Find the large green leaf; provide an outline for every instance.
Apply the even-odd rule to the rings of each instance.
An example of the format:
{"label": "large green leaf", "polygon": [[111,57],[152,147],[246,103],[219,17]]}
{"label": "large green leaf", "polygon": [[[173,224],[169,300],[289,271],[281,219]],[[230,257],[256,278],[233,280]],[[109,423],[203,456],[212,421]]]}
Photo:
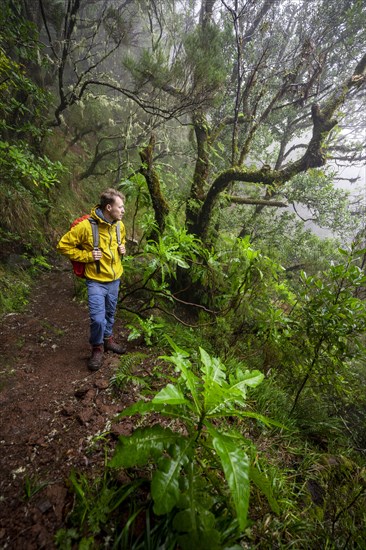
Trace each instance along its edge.
{"label": "large green leaf", "polygon": [[283,429],[289,429],[285,425],[275,420],[269,418],[265,416],[258,413],[252,412],[243,411],[236,409],[231,409],[227,408],[227,409],[218,411],[214,411],[206,415],[206,417],[215,418],[225,417],[230,416],[242,418],[253,418],[261,422],[267,426],[274,426]]}
{"label": "large green leaf", "polygon": [[174,529],[181,533],[188,532],[190,533],[202,531],[209,531],[215,527],[215,515],[209,510],[204,509],[198,501],[191,502],[191,508],[182,510],[175,515],[173,523]]}
{"label": "large green leaf", "polygon": [[172,340],[167,336],[167,338],[170,343],[175,351],[175,353],[171,356],[163,356],[162,358],[172,363],[176,366],[176,370],[181,373],[181,375],[186,384],[186,385],[190,392],[195,406],[197,415],[200,416],[201,410],[202,408],[200,402],[199,396],[197,390],[199,380],[194,374],[191,369],[191,364],[188,359],[188,355],[185,351],[178,348]]}
{"label": "large green leaf", "polygon": [[164,428],[159,425],[146,428],[139,428],[130,436],[120,436],[114,455],[109,463],[110,467],[119,468],[126,468],[134,466],[144,466],[151,458],[158,459],[166,449],[172,445],[176,445],[183,441],[183,437],[168,428]]}
{"label": "large green leaf", "polygon": [[220,543],[220,531],[214,529],[203,531],[197,532],[197,531],[184,534],[178,537],[179,548],[182,548],[182,550],[191,550],[195,549],[204,550],[221,550],[222,546]]}
{"label": "large green leaf", "polygon": [[217,385],[214,381],[209,384],[205,384],[204,391],[205,410],[207,415],[218,414],[216,415],[224,414],[226,410],[232,410],[234,404],[237,404],[241,406],[245,406],[245,400],[242,393],[239,388],[232,388],[226,384]]}
{"label": "large green leaf", "polygon": [[248,370],[243,372],[241,369],[237,369],[235,378],[231,376],[230,379],[230,385],[233,387],[239,386],[240,387],[246,386],[255,387],[263,381],[264,377],[263,373],[257,370],[251,371]]}
{"label": "large green leaf", "polygon": [[190,461],[191,447],[192,441],[181,437],[179,441],[178,437],[173,446],[170,447],[169,452],[171,456],[165,457],[161,457],[158,463],[158,468],[153,475],[151,485],[151,492],[154,503],[154,512],[158,515],[168,514],[178,502],[180,495],[179,481],[181,468]]}
{"label": "large green leaf", "polygon": [[175,516],[173,522],[173,528],[181,535],[178,537],[179,545],[183,550],[195,548],[211,550],[218,550],[222,548],[221,541],[221,533],[215,529],[216,519],[214,513],[210,510],[214,504],[215,500],[207,493],[207,486],[205,480],[195,473],[195,469],[191,461],[185,469],[185,491],[181,496],[178,505],[181,509]]}
{"label": "large green leaf", "polygon": [[166,341],[167,340],[174,351],[177,357],[187,359],[190,355],[190,353],[178,347],[177,345],[167,333],[165,336]]}
{"label": "large green leaf", "polygon": [[221,382],[219,385],[215,382],[207,383],[204,388],[205,408],[206,414],[213,415],[211,414],[225,413],[226,410],[232,410],[233,406],[237,405],[241,407],[245,406],[246,395],[247,387],[250,385],[255,385],[260,383],[263,378],[263,375],[257,371],[253,371],[253,377],[246,374],[244,380],[239,380],[231,378],[231,385]]}
{"label": "large green leaf", "polygon": [[[156,412],[163,416],[178,418],[189,424],[194,424],[194,420],[185,414],[185,406],[167,404],[163,402],[156,402],[152,400],[147,402],[143,401],[138,402],[125,409],[116,415],[116,419],[126,416],[132,416],[136,414],[140,414],[142,415],[153,412]],[[192,407],[191,403],[188,402],[190,405]]]}
{"label": "large green leaf", "polygon": [[164,404],[160,403],[155,403],[152,401],[139,401],[128,407],[116,415],[116,418],[127,416],[132,416],[136,414],[140,414],[142,415],[151,412],[160,412],[164,408]]}
{"label": "large green leaf", "polygon": [[250,478],[254,483],[263,493],[266,497],[268,501],[273,512],[280,515],[280,508],[278,503],[273,494],[272,487],[270,482],[266,476],[258,470],[255,466],[250,466]]}
{"label": "large green leaf", "polygon": [[180,367],[181,375],[185,382],[187,387],[191,394],[193,401],[195,405],[196,415],[200,416],[202,409],[201,401],[197,389],[199,385],[199,380],[197,376],[192,372],[190,368],[190,364],[182,363]]}
{"label": "large green leaf", "polygon": [[233,439],[228,435],[222,434],[213,428],[210,423],[205,422],[206,427],[212,438],[213,446],[220,459],[228,486],[229,486],[240,528],[243,532],[247,523],[247,514],[249,503],[250,484],[249,481],[249,459],[247,455],[237,443],[237,438]]}
{"label": "large green leaf", "polygon": [[158,392],[152,400],[153,403],[160,403],[172,405],[183,405],[191,406],[191,403],[185,398],[183,394],[178,387],[172,384],[168,384],[165,388]]}
{"label": "large green leaf", "polygon": [[222,396],[224,392],[224,387],[227,387],[225,371],[224,373],[225,367],[218,358],[211,357],[203,348],[200,348],[200,352],[202,365],[201,369],[203,373],[203,377],[204,383],[203,388],[204,408],[205,412],[222,408]]}
{"label": "large green leaf", "polygon": [[202,370],[204,374],[205,385],[209,385],[212,383],[216,383],[220,385],[225,382],[226,377],[225,372],[225,367],[218,358],[212,357],[202,348],[200,346],[200,352],[202,364]]}

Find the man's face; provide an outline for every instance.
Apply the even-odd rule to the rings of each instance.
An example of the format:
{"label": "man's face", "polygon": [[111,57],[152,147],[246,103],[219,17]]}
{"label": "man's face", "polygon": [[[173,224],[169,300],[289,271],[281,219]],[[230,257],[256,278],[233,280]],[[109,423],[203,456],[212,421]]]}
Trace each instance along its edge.
{"label": "man's face", "polygon": [[122,220],[125,211],[124,204],[123,200],[119,197],[116,197],[114,203],[106,205],[106,213],[108,217],[111,221]]}

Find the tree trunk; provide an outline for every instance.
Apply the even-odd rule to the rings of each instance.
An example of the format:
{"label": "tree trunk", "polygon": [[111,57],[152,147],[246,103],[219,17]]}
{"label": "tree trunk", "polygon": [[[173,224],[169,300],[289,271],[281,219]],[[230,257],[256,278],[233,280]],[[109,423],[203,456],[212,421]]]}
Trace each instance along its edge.
{"label": "tree trunk", "polygon": [[207,180],[209,171],[208,146],[208,126],[205,117],[202,113],[196,113],[193,118],[193,123],[197,145],[197,156],[190,196],[190,198],[187,202],[186,211],[186,226],[192,233],[196,233],[197,229],[198,216],[202,203],[205,198],[205,187],[207,184]]}
{"label": "tree trunk", "polygon": [[166,218],[169,213],[169,208],[167,203],[161,192],[160,182],[159,177],[153,166],[153,155],[155,143],[155,138],[152,134],[148,145],[144,149],[140,150],[140,157],[142,162],[142,166],[140,172],[145,178],[149,191],[155,215],[155,218],[158,230],[153,229],[148,238],[156,241],[164,231],[165,227]]}

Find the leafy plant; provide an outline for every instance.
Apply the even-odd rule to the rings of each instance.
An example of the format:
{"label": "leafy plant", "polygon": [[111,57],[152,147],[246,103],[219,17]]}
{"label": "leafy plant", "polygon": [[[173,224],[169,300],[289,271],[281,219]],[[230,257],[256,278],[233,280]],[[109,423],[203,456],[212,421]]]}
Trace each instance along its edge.
{"label": "leafy plant", "polygon": [[35,187],[42,186],[49,188],[59,182],[59,175],[64,169],[63,165],[58,161],[51,161],[47,156],[41,157],[37,156],[29,150],[29,148],[25,142],[17,142],[17,144],[11,144],[5,141],[0,141],[0,166],[5,179],[20,182],[26,187],[34,185]]}
{"label": "leafy plant", "polygon": [[52,269],[52,266],[46,258],[42,255],[40,255],[30,258],[30,262],[35,272],[39,269],[43,269],[49,271]]}
{"label": "leafy plant", "polygon": [[322,227],[330,228],[334,233],[341,234],[351,234],[351,229],[357,221],[351,219],[351,214],[349,204],[349,192],[342,189],[338,189],[333,186],[334,174],[333,172],[316,169],[310,169],[308,172],[298,175],[287,184],[284,194],[289,202],[305,205],[309,212],[313,222]]}
{"label": "leafy plant", "polygon": [[357,264],[358,257],[366,252],[363,250],[352,250],[351,253],[342,250],[346,261],[337,265],[332,266],[320,276],[307,276],[303,271],[302,276],[303,287],[298,306],[294,309],[293,318],[294,323],[291,337],[300,353],[297,354],[297,367],[294,374],[300,382],[295,393],[292,410],[294,410],[304,389],[312,379],[316,379],[316,383],[327,387],[333,392],[339,390],[343,385],[347,371],[347,366],[352,359],[364,353],[364,346],[359,336],[365,331],[366,321],[366,308],[364,302],[355,296],[356,289],[366,285],[366,276]]}
{"label": "leafy plant", "polygon": [[153,241],[149,241],[145,248],[145,253],[153,255],[150,265],[152,272],[158,270],[163,283],[168,278],[174,279],[176,276],[176,270],[178,265],[181,269],[188,269],[190,261],[195,258],[200,249],[199,242],[193,235],[188,234],[186,230],[182,229],[179,230],[171,224],[168,234],[160,237],[157,242]]}
{"label": "leafy plant", "polygon": [[34,478],[29,478],[31,477],[26,476],[24,484],[25,500],[29,500],[35,495],[39,492],[45,487],[46,487],[48,483],[46,482],[41,482]]}
{"label": "leafy plant", "polygon": [[[72,527],[58,530],[55,541],[58,548],[65,550],[73,547],[73,543],[79,542],[79,548],[94,548],[96,539],[105,537],[109,540],[113,530],[119,522],[121,511],[125,503],[141,484],[140,479],[130,483],[122,484],[110,478],[105,471],[103,476],[90,480],[83,474],[72,471],[69,479],[71,488],[75,497],[74,506],[68,521]],[[126,523],[131,526],[132,521]]]}
{"label": "leafy plant", "polygon": [[[258,385],[264,377],[259,371],[243,371],[239,366],[234,374],[227,376],[225,367],[218,358],[212,357],[201,347],[196,375],[188,354],[169,339],[174,354],[163,358],[174,364],[178,376],[175,383],[169,383],[148,402],[140,401],[123,411],[119,416],[128,416],[136,414],[156,413],[174,420],[176,430],[157,424],[153,426],[139,428],[129,437],[121,436],[114,455],[109,464],[112,468],[142,467],[153,461],[156,466],[151,481],[151,493],[154,513],[158,515],[173,514],[173,528],[178,534],[178,540],[181,547],[220,548],[225,539],[234,540],[247,527],[250,487],[251,480],[265,493],[273,510],[278,513],[279,509],[267,479],[253,464],[252,457],[254,450],[252,443],[233,428],[227,428],[227,419],[239,419],[253,418],[270,425],[270,420],[258,414],[245,410],[247,389]],[[219,531],[216,515],[219,509],[231,519],[235,527],[227,537]],[[224,477],[227,484],[226,490],[221,484]]]}
{"label": "leafy plant", "polygon": [[0,282],[0,314],[22,310],[28,303],[28,298],[31,287],[31,279],[30,274],[22,270],[15,271],[11,271],[0,268],[1,281]]}
{"label": "leafy plant", "polygon": [[[37,85],[32,79],[27,76],[23,63],[27,64],[32,63],[37,55],[35,45],[37,39],[35,27],[21,18],[14,17],[13,11],[6,6],[0,15],[0,63],[0,77],[1,81],[0,102],[0,126],[3,135],[17,139],[26,137],[32,140],[41,140],[47,131],[45,124],[45,116],[51,97],[47,91]],[[13,56],[24,63],[17,62],[8,55],[7,50],[12,50]],[[24,48],[20,49],[14,44],[19,41],[24,41]],[[23,36],[14,37],[10,35],[15,30]],[[30,59],[28,52],[32,52],[34,59]]]}
{"label": "leafy plant", "polygon": [[131,341],[137,339],[143,336],[146,345],[150,346],[161,336],[161,331],[164,327],[164,323],[157,321],[152,314],[149,318],[145,319],[138,317],[137,318],[138,327],[134,323],[126,326],[130,329],[130,333],[127,340]]}

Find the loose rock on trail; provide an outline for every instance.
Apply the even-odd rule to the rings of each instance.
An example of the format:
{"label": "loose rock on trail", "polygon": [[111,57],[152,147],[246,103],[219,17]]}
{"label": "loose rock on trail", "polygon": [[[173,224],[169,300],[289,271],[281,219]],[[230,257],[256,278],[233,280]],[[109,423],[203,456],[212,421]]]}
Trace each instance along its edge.
{"label": "loose rock on trail", "polygon": [[[130,420],[110,426],[110,418],[131,402],[131,397],[127,395],[124,402],[115,399],[108,383],[119,362],[118,356],[106,353],[102,369],[94,374],[87,370],[89,320],[87,307],[74,299],[74,279],[68,271],[54,270],[43,275],[33,289],[29,304],[24,312],[10,314],[1,319],[0,340],[0,395],[1,417],[0,442],[0,548],[29,550],[54,547],[54,535],[62,526],[72,501],[67,489],[67,479],[72,469],[92,472],[103,466],[104,454],[88,452],[91,437],[108,429],[117,434],[129,434],[133,428]],[[117,320],[115,333],[120,342],[126,339],[126,333]]]}

